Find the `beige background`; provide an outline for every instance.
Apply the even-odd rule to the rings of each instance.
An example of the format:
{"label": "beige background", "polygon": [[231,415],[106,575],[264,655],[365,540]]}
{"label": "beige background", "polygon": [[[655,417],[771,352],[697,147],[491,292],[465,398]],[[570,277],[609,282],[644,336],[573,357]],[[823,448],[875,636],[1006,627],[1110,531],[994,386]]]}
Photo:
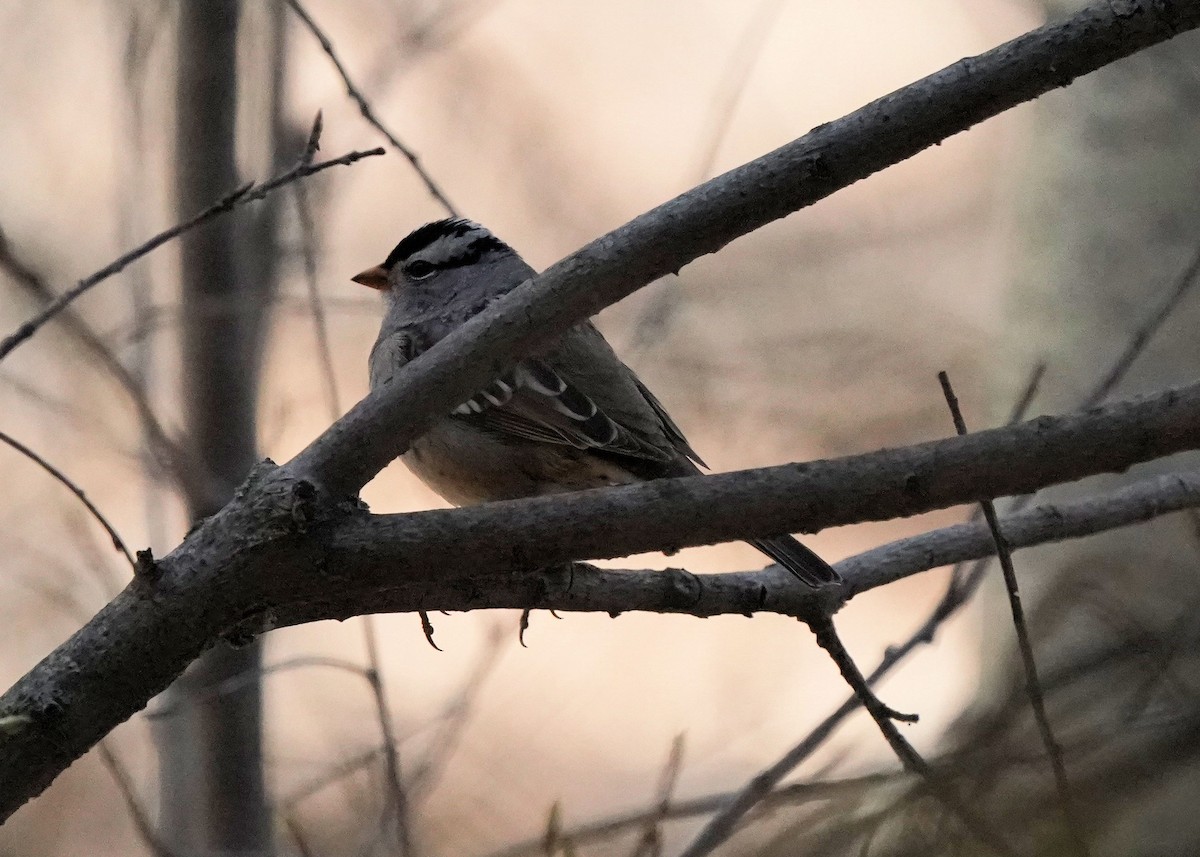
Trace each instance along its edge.
{"label": "beige background", "polygon": [[[405,35],[431,4],[310,2],[388,126],[413,147],[456,204],[542,266],[698,181],[705,151],[719,135],[714,170],[730,168],[964,55],[980,52],[1037,23],[1032,8],[1004,0],[866,0],[852,4],[696,2],[487,2],[464,6],[469,24],[443,44],[415,48]],[[715,470],[870,450],[951,433],[934,374],[949,369],[974,426],[993,418],[983,407],[1010,259],[1012,176],[1020,168],[1026,115],[1019,109],[736,243],[603,314],[600,324],[664,401]],[[802,625],[775,617],[713,619],[535,615],[524,649],[515,644],[516,615],[434,616],[441,654],[427,647],[414,616],[383,617],[387,681],[408,761],[419,753],[430,722],[459,688],[494,623],[504,625],[507,651],[482,692],[459,751],[419,817],[419,834],[441,853],[477,854],[538,832],[557,798],[569,823],[648,803],[674,734],[687,733],[681,796],[734,787],[780,754],[842,700],[845,691]],[[172,220],[165,183],[170,161],[170,14],[146,55],[143,132],[134,136],[121,61],[128,3],[0,3],[0,98],[7,119],[0,128],[0,223],[14,246],[63,288]],[[168,551],[186,527],[178,504],[146,489],[136,461],[137,429],[117,392],[53,331],[45,331],[0,366],[0,423],[73,474],[132,544]],[[102,603],[127,572],[61,490],[13,453],[0,453],[7,502],[0,503],[0,682],[12,682]],[[377,326],[377,306],[347,277],[382,258],[406,231],[441,214],[399,156],[391,154],[319,180],[320,286],[329,303],[342,409],[366,391],[365,359]],[[378,741],[368,689],[352,676],[312,668],[267,679],[273,789],[279,796]],[[17,853],[131,854],[135,837],[103,768],[89,755],[0,832],[0,848]],[[295,453],[328,422],[299,259],[291,259],[263,385],[262,451],[279,461]],[[980,648],[976,623],[968,615],[884,686],[887,702],[923,716],[906,734],[925,749],[975,689]],[[325,111],[324,156],[377,144],[308,34],[295,27],[290,99],[300,121]],[[906,636],[938,593],[945,573],[935,572],[856,600],[838,619],[852,649],[869,666],[888,643]],[[152,331],[155,398],[174,423],[174,257],[168,249],[140,266],[163,310]],[[300,805],[299,816],[318,842],[371,825],[373,779],[359,776]],[[361,657],[361,629],[350,621],[273,634],[267,662],[308,654]],[[875,730],[855,719],[803,773],[865,771],[888,757]],[[807,541],[831,560],[959,516],[951,512],[925,519],[825,532]],[[128,281],[117,277],[83,302],[83,311],[129,355]],[[417,509],[440,502],[395,464],[364,493],[376,511]],[[137,773],[142,794],[153,805],[153,771],[145,724],[136,720],[118,729],[114,745]],[[753,567],[762,560],[747,547],[689,550],[671,562],[706,571]],[[671,323],[653,342],[635,348],[633,325],[662,293],[671,296]],[[754,59],[733,111],[720,113],[740,52]],[[11,329],[31,308],[6,289],[0,319]],[[746,48],[744,33],[756,15],[769,20],[765,39]],[[252,97],[242,127],[253,132]]]}

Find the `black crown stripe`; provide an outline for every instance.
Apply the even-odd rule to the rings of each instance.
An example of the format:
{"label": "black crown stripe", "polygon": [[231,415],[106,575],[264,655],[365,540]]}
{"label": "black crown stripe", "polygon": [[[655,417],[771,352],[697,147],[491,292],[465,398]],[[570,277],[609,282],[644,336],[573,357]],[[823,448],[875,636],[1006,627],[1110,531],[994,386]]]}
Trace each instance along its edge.
{"label": "black crown stripe", "polygon": [[475,263],[486,251],[511,251],[510,247],[475,223],[464,218],[448,218],[426,224],[416,229],[400,241],[387,257],[383,265],[384,269],[389,271],[397,264],[426,248],[443,237],[460,238],[476,230],[480,235],[465,248],[464,253],[439,265],[439,267],[452,267]]}

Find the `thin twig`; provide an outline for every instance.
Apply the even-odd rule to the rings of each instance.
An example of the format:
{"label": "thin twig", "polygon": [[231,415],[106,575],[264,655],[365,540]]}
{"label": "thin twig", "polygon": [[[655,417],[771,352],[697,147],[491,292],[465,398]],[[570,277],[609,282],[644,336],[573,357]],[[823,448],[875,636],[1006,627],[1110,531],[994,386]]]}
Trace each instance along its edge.
{"label": "thin twig", "polygon": [[552,857],[561,849],[565,851],[570,847],[570,840],[562,837],[562,812],[560,800],[555,800],[550,807],[547,817],[546,827],[541,842],[541,853],[548,857]]}
{"label": "thin twig", "polygon": [[[751,16],[727,61],[717,88],[708,100],[711,105],[704,128],[697,136],[705,141],[693,179],[696,184],[709,178],[738,106],[744,95],[762,49],[785,5],[787,0],[761,0]],[[661,278],[632,327],[626,351],[640,355],[648,346],[662,341],[665,332],[682,300],[682,288],[678,274]]]}
{"label": "thin twig", "polygon": [[[760,802],[763,810],[781,806],[797,806],[817,801],[831,800],[884,784],[894,783],[898,778],[908,775],[888,772],[836,780],[795,783],[773,790]],[[659,805],[648,808],[625,812],[563,830],[560,826],[558,834],[560,840],[578,846],[612,838],[644,825],[662,814]],[[671,801],[662,820],[667,821],[685,820],[713,813],[729,803],[734,795],[724,792]],[[490,853],[486,857],[529,857],[545,853],[545,834],[536,838],[516,843]]]}
{"label": "thin twig", "polygon": [[824,617],[808,622],[818,643],[832,658],[846,681],[874,721],[905,769],[921,777],[926,789],[957,817],[961,824],[980,841],[998,854],[1015,855],[1014,851],[998,834],[958,797],[950,785],[943,780],[900,733],[895,724],[896,713],[878,700],[867,681],[860,672],[838,636],[831,619]]}
{"label": "thin twig", "polygon": [[1200,278],[1200,247],[1196,247],[1190,261],[1177,275],[1169,289],[1165,291],[1157,305],[1134,331],[1123,352],[1115,361],[1109,371],[1084,400],[1080,407],[1084,409],[1095,406],[1105,399],[1127,374],[1129,370],[1153,337]]}
{"label": "thin twig", "polygon": [[385,137],[388,141],[409,163],[432,197],[452,216],[458,216],[458,212],[432,177],[424,168],[415,152],[404,144],[381,122],[365,97],[353,82],[335,50],[332,42],[298,0],[286,0],[288,5],[317,40],[330,60],[345,86],[347,94],[355,103],[364,119]]}
{"label": "thin twig", "polygon": [[213,219],[251,202],[260,200],[281,187],[336,166],[349,165],[365,158],[386,154],[382,147],[365,151],[353,151],[337,158],[313,164],[299,163],[294,167],[262,184],[247,183],[234,190],[192,218],[163,231],[82,280],[70,289],[57,296],[39,313],[0,342],[0,360],[4,359],[13,349],[32,336],[36,331],[87,291],[164,244]]}
{"label": "thin twig", "polygon": [[358,754],[329,769],[312,780],[298,787],[282,799],[279,804],[282,809],[289,811],[296,805],[342,779],[348,777],[370,765],[384,753],[385,747],[382,745]]}
{"label": "thin twig", "polygon": [[[79,315],[71,309],[64,309],[60,314],[59,320],[73,338],[83,346],[116,381],[128,396],[136,411],[157,466],[168,474],[179,489],[190,496],[207,496],[210,487],[201,484],[200,468],[196,467],[185,444],[181,444],[173,439],[156,414],[139,379],[119,359],[103,338]],[[31,296],[45,307],[57,299],[45,277],[14,253],[4,231],[0,227],[0,267]]]}
{"label": "thin twig", "polygon": [[705,131],[698,136],[707,141],[699,158],[694,178],[697,183],[709,178],[715,164],[717,156],[731,126],[734,114],[744,94],[761,52],[788,0],[761,0],[741,34],[737,44],[729,57],[717,90],[709,99],[710,108]]}
{"label": "thin twig", "polygon": [[[684,857],[699,857],[710,852],[730,837],[744,816],[763,800],[767,798],[783,779],[817,750],[846,718],[860,707],[861,703],[857,695],[852,693],[845,701],[797,744],[773,764],[756,775],[709,821],[684,853]],[[945,594],[919,629],[901,644],[888,647],[879,663],[866,680],[872,688],[920,645],[930,643],[944,620],[966,602],[982,574],[974,573],[963,578],[958,574],[964,563],[955,566]],[[1031,373],[1009,416],[1009,424],[1015,424],[1024,419],[1045,375],[1046,365],[1039,362]]]}
{"label": "thin twig", "polygon": [[[686,857],[706,854],[731,836],[739,821],[780,782],[823,744],[841,722],[859,707],[856,696],[851,695],[842,705],[775,763],[752,778],[719,813],[712,818],[685,853]],[[942,624],[970,600],[983,580],[992,556],[974,561],[968,572],[963,561],[955,565],[946,592],[918,629],[902,644],[889,647],[867,681],[873,686],[921,645],[931,643]],[[1172,287],[1134,331],[1122,353],[1081,403],[1081,408],[1096,406],[1124,378],[1164,323],[1178,306],[1200,271],[1200,252],[1198,248],[1192,262],[1180,272]],[[1038,363],[1008,418],[1011,425],[1023,420],[1045,374],[1046,364]],[[1009,514],[1022,512],[1032,500],[1032,494],[1014,499]],[[703,850],[691,851],[703,844]],[[970,519],[977,520],[978,510]]]}
{"label": "thin twig", "polygon": [[[121,188],[117,227],[118,241],[123,246],[133,244],[142,228],[146,211],[145,200],[150,197],[149,178],[143,168],[148,156],[145,83],[147,79],[149,51],[169,20],[167,4],[159,3],[147,16],[136,6],[130,8],[122,66],[127,112],[125,116],[128,151],[122,148],[118,161]],[[138,462],[146,477],[141,499],[147,540],[151,547],[164,546],[169,538],[165,511],[168,505],[160,479],[164,475],[174,483],[171,487],[183,495],[189,508],[216,504],[219,491],[207,468],[188,461],[187,456],[193,453],[194,445],[188,437],[180,440],[178,453],[168,449],[164,466],[154,426],[142,418],[142,448],[138,450]],[[158,366],[154,358],[155,344],[148,339],[136,342],[127,361],[118,362],[131,382],[135,399],[149,400]],[[138,324],[145,319],[153,304],[153,286],[144,266],[137,266],[128,273],[128,299],[133,321]],[[106,351],[120,351],[120,342],[107,337],[103,342]],[[77,315],[72,308],[63,312],[64,321]]]}
{"label": "thin twig", "polygon": [[[1026,681],[1025,687],[1038,729],[1053,771],[1064,820],[1069,831],[1075,853],[1081,857],[1088,857],[1089,851],[1066,771],[1062,748],[1056,739],[1046,711],[1044,693],[1038,677],[1037,666],[1021,600],[1010,548],[1000,528],[994,502],[985,499],[980,505],[996,546],[996,554],[1002,570]],[[958,401],[946,372],[941,371],[938,377],[957,432],[960,436],[968,433]],[[1200,256],[1196,257],[1196,268],[1200,271]]]}
{"label": "thin twig", "polygon": [[174,857],[175,853],[159,836],[154,825],[139,798],[128,770],[111,748],[107,740],[101,740],[97,746],[97,752],[104,765],[111,775],[125,803],[132,821],[141,839],[155,857]]}
{"label": "thin twig", "polygon": [[300,249],[303,262],[309,309],[312,317],[317,350],[317,360],[324,386],[326,404],[331,418],[334,422],[341,414],[340,398],[330,343],[326,313],[319,287],[315,252],[316,232],[308,197],[307,187],[301,183],[293,187],[297,217],[301,233]]}
{"label": "thin twig", "polygon": [[[1024,420],[1027,413],[1046,373],[1047,365],[1045,361],[1039,361],[1031,372],[1025,387],[1010,411],[1006,424],[1013,425]],[[952,571],[949,587],[942,601],[946,601],[956,590],[961,588],[965,580],[966,570],[966,564],[961,562],[955,565]],[[977,522],[982,515],[982,510],[976,506],[968,520],[971,524]]]}
{"label": "thin twig", "polygon": [[[87,516],[76,505],[62,509],[63,528],[71,542],[75,545],[75,552],[84,562],[90,577],[107,599],[115,597],[129,582],[127,578],[120,570],[107,560],[107,551],[113,546],[106,533],[103,538],[93,527],[83,525]],[[140,563],[139,571],[150,567],[145,563]],[[146,560],[152,559],[151,553]]]}
{"label": "thin twig", "polygon": [[73,493],[93,517],[105,530],[109,536],[115,549],[122,553],[132,569],[136,570],[136,562],[116,530],[99,510],[89,499],[80,487],[61,471],[24,444],[4,432],[0,431],[0,440],[38,465],[46,472]]}
{"label": "thin twig", "polygon": [[388,789],[391,796],[391,805],[396,815],[397,846],[401,857],[415,857],[413,837],[410,825],[409,801],[406,788],[402,778],[399,754],[399,744],[395,736],[390,708],[381,677],[381,667],[375,622],[373,615],[365,615],[363,624],[364,640],[369,667],[368,675],[374,698],[384,750],[385,768]]}
{"label": "thin twig", "polygon": [[674,792],[682,766],[684,745],[684,734],[680,733],[674,739],[660,778],[656,811],[648,817],[641,835],[632,853],[632,857],[660,857],[662,850],[662,842],[661,825],[669,816]]}

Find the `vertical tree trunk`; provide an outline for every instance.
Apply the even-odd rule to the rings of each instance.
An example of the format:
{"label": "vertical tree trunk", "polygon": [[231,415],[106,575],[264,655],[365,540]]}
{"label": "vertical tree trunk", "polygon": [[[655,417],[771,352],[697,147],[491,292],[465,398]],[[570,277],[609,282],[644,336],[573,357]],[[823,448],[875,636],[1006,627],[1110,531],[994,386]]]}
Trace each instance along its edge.
{"label": "vertical tree trunk", "polygon": [[[256,460],[256,414],[261,343],[274,266],[259,259],[274,259],[274,221],[270,208],[219,219],[182,240],[182,304],[181,383],[189,438],[225,502]],[[271,819],[264,783],[261,682],[255,677],[230,692],[212,693],[224,681],[235,676],[255,676],[262,664],[260,642],[237,648],[221,643],[194,665],[169,693],[177,713],[161,721],[159,730],[162,828],[165,841],[179,852],[265,855],[272,852]],[[236,160],[240,0],[190,0],[179,5],[178,72],[176,87],[176,206],[180,218],[189,216],[240,183]],[[214,513],[218,507],[197,505],[190,510],[194,520]]]}

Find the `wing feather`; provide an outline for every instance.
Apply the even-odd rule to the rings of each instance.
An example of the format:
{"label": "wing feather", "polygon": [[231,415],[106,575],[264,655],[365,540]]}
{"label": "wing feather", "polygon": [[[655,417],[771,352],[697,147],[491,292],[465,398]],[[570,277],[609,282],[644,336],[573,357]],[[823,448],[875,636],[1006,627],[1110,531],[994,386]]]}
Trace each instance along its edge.
{"label": "wing feather", "polygon": [[570,446],[643,462],[636,469],[650,468],[650,473],[669,474],[692,461],[702,463],[663,406],[618,358],[599,332],[588,322],[570,330],[557,347],[542,357],[529,357],[454,410],[454,416],[491,433],[521,440]]}

